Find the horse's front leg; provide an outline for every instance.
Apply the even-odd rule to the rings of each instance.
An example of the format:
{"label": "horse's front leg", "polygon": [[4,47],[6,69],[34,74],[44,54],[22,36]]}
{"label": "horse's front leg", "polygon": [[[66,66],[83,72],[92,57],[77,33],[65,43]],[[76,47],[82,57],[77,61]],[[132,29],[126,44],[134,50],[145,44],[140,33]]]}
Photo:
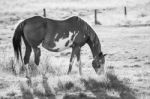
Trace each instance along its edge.
{"label": "horse's front leg", "polygon": [[70,61],[68,72],[68,74],[71,72],[73,63],[74,63],[75,56],[78,58],[76,59],[80,59],[80,53],[79,55],[80,51],[80,47],[78,46],[74,46],[72,49],[72,51]]}
{"label": "horse's front leg", "polygon": [[69,74],[71,72],[73,63],[74,63],[75,55],[74,47],[73,49],[72,47],[72,51],[70,60],[68,72],[67,74]]}
{"label": "horse's front leg", "polygon": [[81,65],[80,52],[81,48],[79,46],[76,54],[77,58],[77,64],[79,68],[79,74],[82,75],[82,69]]}

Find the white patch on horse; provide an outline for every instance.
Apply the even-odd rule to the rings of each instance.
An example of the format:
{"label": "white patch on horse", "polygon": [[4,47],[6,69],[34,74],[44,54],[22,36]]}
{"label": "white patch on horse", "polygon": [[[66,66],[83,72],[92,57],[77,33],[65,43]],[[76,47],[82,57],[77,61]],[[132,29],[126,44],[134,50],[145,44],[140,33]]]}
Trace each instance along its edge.
{"label": "white patch on horse", "polygon": [[85,34],[83,37],[84,38],[86,38]]}
{"label": "white patch on horse", "polygon": [[57,38],[58,34],[59,33],[57,33],[54,38],[55,40]]}
{"label": "white patch on horse", "polygon": [[[54,42],[55,43],[55,47],[51,49],[58,49],[58,51],[62,51],[68,48],[72,45],[74,40],[75,40],[76,37],[79,32],[74,31],[73,33],[69,31],[69,37],[65,38],[61,37],[63,38],[59,38],[59,40]],[[71,39],[73,35],[74,34],[76,35],[72,38],[74,39],[72,41]],[[68,45],[66,46],[65,46],[68,41],[69,41]]]}
{"label": "white patch on horse", "polygon": [[[75,34],[75,36],[74,35],[73,42],[75,40],[76,36],[78,35],[79,31],[78,32],[75,31],[74,32],[73,34]],[[75,34],[76,33],[76,34]]]}

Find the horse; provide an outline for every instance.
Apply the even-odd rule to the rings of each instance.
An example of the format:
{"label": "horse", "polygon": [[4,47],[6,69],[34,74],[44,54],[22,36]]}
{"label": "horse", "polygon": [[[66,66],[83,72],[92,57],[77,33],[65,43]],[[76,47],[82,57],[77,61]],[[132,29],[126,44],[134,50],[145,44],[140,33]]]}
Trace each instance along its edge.
{"label": "horse", "polygon": [[[38,66],[40,61],[41,51],[39,47],[40,43],[46,50],[54,52],[59,52],[72,47],[72,51],[68,70],[67,75],[71,72],[75,57],[77,58],[77,64],[79,68],[79,72],[81,76],[82,75],[82,71],[80,55],[81,47],[85,45],[86,44],[88,44],[91,50],[93,58],[92,65],[96,73],[103,71],[105,62],[105,54],[101,50],[101,45],[98,37],[94,30],[93,30],[89,24],[82,19],[77,16],[73,16],[67,19],[63,20],[57,20],[46,18],[39,16],[34,16],[24,20],[20,23],[17,26],[14,33],[14,34],[12,41],[15,55],[18,61],[20,57],[21,59],[24,64],[24,66],[28,66],[29,61],[32,49],[34,52],[34,61],[37,66]],[[22,58],[21,43],[21,39],[23,39],[26,48],[24,58]]]}

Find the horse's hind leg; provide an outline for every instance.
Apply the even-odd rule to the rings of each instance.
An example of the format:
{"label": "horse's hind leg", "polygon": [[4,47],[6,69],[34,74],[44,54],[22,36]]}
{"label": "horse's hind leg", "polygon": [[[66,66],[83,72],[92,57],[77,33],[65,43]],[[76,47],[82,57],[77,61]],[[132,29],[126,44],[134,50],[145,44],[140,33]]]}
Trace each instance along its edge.
{"label": "horse's hind leg", "polygon": [[26,76],[30,76],[29,73],[29,65],[28,65],[31,53],[32,49],[31,50],[31,46],[26,46],[26,49],[24,59],[24,63],[26,71]]}
{"label": "horse's hind leg", "polygon": [[35,57],[34,61],[36,65],[39,65],[40,60],[41,52],[40,48],[36,47],[33,48],[35,56]]}
{"label": "horse's hind leg", "polygon": [[31,50],[31,46],[27,45],[26,48],[24,59],[24,63],[25,65],[29,63],[29,61],[32,49]]}
{"label": "horse's hind leg", "polygon": [[22,69],[26,68],[25,69],[27,70],[25,70],[26,72],[26,76],[29,76],[29,66],[28,65],[31,53],[32,50],[31,47],[25,39],[23,37],[24,41],[26,47],[24,59],[24,64],[26,66],[23,68]]}

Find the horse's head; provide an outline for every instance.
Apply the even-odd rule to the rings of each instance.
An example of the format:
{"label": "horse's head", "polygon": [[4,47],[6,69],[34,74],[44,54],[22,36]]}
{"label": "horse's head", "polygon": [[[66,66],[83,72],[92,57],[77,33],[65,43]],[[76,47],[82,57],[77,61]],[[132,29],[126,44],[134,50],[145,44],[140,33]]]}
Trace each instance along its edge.
{"label": "horse's head", "polygon": [[100,53],[100,54],[96,56],[92,62],[92,65],[95,71],[95,72],[99,74],[104,67],[105,62],[105,58],[106,54]]}

